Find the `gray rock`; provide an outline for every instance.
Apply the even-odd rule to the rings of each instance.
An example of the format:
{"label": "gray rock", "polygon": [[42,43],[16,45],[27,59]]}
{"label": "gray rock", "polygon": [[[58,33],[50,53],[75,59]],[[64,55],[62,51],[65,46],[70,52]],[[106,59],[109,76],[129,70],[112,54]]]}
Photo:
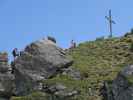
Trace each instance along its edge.
{"label": "gray rock", "polygon": [[16,90],[16,95],[25,95],[29,93],[37,87],[38,83],[42,82],[41,81],[52,77],[59,73],[61,73],[62,70],[60,69],[65,68],[71,66],[73,61],[70,59],[68,59],[63,50],[55,45],[56,44],[51,43],[51,41],[47,40],[40,40],[33,43],[32,43],[26,47],[24,53],[14,61],[14,66],[13,66],[15,78]]}
{"label": "gray rock", "polygon": [[81,75],[79,71],[74,69],[70,67],[68,68],[66,68],[62,69],[63,73],[61,74],[66,75],[67,75],[71,77],[76,80],[81,80],[82,79]]}
{"label": "gray rock", "polygon": [[125,68],[121,71],[117,77],[113,82],[112,87],[112,95],[114,99],[112,100],[133,100],[133,84],[129,83],[128,79],[129,77],[133,79],[133,65],[132,65],[130,66],[129,66]]}
{"label": "gray rock", "polygon": [[8,64],[0,64],[0,73],[5,73],[9,71],[10,69]]}
{"label": "gray rock", "polygon": [[10,74],[10,66],[6,63],[0,63],[0,100],[9,100],[9,97],[13,95],[14,93],[15,88],[14,79],[14,75]]}
{"label": "gray rock", "polygon": [[53,94],[59,97],[66,98],[72,97],[78,95],[79,93],[79,92],[75,90],[70,90],[72,91],[57,91]]}
{"label": "gray rock", "polygon": [[47,89],[45,86],[44,91],[45,91],[49,93],[55,94],[53,93],[57,92],[62,91],[66,89],[67,88],[63,85],[58,83],[59,84],[47,85]]}
{"label": "gray rock", "polygon": [[9,100],[9,98],[0,97],[0,100]]}
{"label": "gray rock", "polygon": [[57,84],[50,84],[52,85],[47,84],[47,86],[45,86],[43,91],[47,93],[51,94],[55,96],[59,99],[62,99],[67,98],[69,100],[68,98],[70,98],[74,96],[79,94],[79,91],[71,89],[72,88],[68,88],[60,83],[55,83]]}
{"label": "gray rock", "polygon": [[13,95],[15,87],[14,80],[14,76],[10,74],[1,74],[0,72],[0,98],[1,96],[4,97],[11,97],[9,96]]}

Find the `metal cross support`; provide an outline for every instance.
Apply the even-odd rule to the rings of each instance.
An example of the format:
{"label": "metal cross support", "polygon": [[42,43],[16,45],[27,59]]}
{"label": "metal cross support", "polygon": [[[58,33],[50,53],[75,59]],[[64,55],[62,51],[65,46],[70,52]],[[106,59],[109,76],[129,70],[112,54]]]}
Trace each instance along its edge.
{"label": "metal cross support", "polygon": [[109,22],[109,26],[110,36],[108,37],[112,37],[113,36],[112,29],[112,24],[116,24],[115,21],[112,20],[112,17],[111,10],[109,10],[109,16],[105,16],[105,17]]}

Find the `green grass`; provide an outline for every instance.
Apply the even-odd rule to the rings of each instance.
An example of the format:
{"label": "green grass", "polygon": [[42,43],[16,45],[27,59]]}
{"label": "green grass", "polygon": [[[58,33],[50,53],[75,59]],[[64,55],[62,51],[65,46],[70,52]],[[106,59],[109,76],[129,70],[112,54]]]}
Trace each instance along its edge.
{"label": "green grass", "polygon": [[27,96],[17,97],[12,97],[11,100],[48,100],[47,97],[47,95],[43,93],[39,92],[35,92]]}
{"label": "green grass", "polygon": [[[128,37],[115,38],[102,40],[100,41],[93,41],[80,44],[78,47],[71,52],[70,53],[74,60],[74,62],[73,66],[77,69],[81,71],[82,75],[84,75],[89,76],[84,80],[88,81],[88,83],[89,85],[92,81],[91,87],[95,90],[97,94],[95,95],[98,95],[99,89],[100,88],[102,83],[104,80],[111,81],[115,78],[120,70],[127,65],[133,64],[133,53],[130,48],[131,48],[133,41],[133,35],[129,35]],[[129,81],[132,85],[133,83],[132,79],[131,78]]]}
{"label": "green grass", "polygon": [[44,84],[50,84],[48,85],[53,84],[59,83],[62,84],[67,87],[67,88],[72,90],[76,90],[80,92],[80,95],[77,96],[71,99],[75,100],[85,100],[88,95],[88,97],[88,99],[90,94],[92,94],[88,92],[90,92],[89,89],[90,88],[92,88],[92,84],[95,83],[95,80],[74,80],[70,77],[62,75],[60,75],[56,77],[48,80],[44,81]]}
{"label": "green grass", "polygon": [[129,85],[133,85],[133,75],[132,75],[125,77],[129,84]]}
{"label": "green grass", "polygon": [[[81,91],[81,95],[79,95],[78,99],[75,100],[92,100],[93,97],[95,99],[93,100],[98,100],[102,98],[102,97],[99,96],[99,89],[101,88],[103,81],[112,81],[117,75],[121,70],[121,69],[127,65],[133,64],[133,54],[130,48],[131,48],[131,44],[133,43],[133,36],[131,35],[127,36],[129,37],[114,38],[97,41],[92,41],[79,44],[79,46],[71,51],[70,53],[69,51],[69,55],[71,55],[74,60],[74,62],[73,67],[79,70],[80,70],[82,76],[85,77],[83,80],[77,81],[67,77],[61,76],[59,76],[49,80],[46,81],[50,82],[54,82],[52,83],[58,82],[63,84],[71,88],[74,88],[80,91]],[[91,96],[89,92],[89,88],[91,88],[92,92],[95,94]]]}

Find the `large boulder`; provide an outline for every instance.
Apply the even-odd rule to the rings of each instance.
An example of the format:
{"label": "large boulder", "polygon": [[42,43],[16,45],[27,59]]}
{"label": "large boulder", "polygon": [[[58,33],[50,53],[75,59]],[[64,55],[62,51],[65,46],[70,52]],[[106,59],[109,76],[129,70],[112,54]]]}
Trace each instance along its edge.
{"label": "large boulder", "polygon": [[13,95],[15,87],[14,82],[14,76],[11,74],[0,74],[0,97],[9,97]]}
{"label": "large boulder", "polygon": [[117,77],[113,82],[112,87],[112,93],[113,99],[110,100],[133,100],[133,65],[126,67],[121,71]]}
{"label": "large boulder", "polygon": [[17,58],[12,66],[14,70],[15,79],[16,87],[16,95],[25,95],[29,93],[35,89],[37,89],[37,88],[41,81],[45,80],[54,76],[62,71],[61,69],[66,68],[70,66],[71,66],[73,61],[70,58],[69,60],[67,56],[65,53],[61,48],[57,47],[55,43],[49,40],[45,40],[44,39],[34,42],[27,46],[23,52],[21,52],[21,56]]}
{"label": "large boulder", "polygon": [[4,100],[8,98],[14,94],[15,86],[14,81],[14,77],[11,73],[10,75],[9,69],[10,69],[8,65],[9,64],[2,64],[1,62],[0,67],[0,100]]}
{"label": "large boulder", "polygon": [[0,73],[7,73],[11,70],[9,65],[7,64],[0,63]]}

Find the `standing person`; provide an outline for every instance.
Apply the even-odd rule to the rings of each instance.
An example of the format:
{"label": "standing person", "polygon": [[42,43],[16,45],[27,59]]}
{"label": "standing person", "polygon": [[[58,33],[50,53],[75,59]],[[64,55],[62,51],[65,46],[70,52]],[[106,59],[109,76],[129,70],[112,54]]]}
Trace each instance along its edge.
{"label": "standing person", "polygon": [[12,54],[14,58],[14,61],[19,55],[19,53],[17,48],[14,48],[12,52]]}
{"label": "standing person", "polygon": [[74,46],[74,40],[71,40],[71,44],[70,48],[71,50]]}
{"label": "standing person", "polygon": [[76,42],[74,42],[73,47],[76,48]]}
{"label": "standing person", "polygon": [[76,48],[76,41],[75,43],[73,39],[71,42],[71,46],[70,49]]}

